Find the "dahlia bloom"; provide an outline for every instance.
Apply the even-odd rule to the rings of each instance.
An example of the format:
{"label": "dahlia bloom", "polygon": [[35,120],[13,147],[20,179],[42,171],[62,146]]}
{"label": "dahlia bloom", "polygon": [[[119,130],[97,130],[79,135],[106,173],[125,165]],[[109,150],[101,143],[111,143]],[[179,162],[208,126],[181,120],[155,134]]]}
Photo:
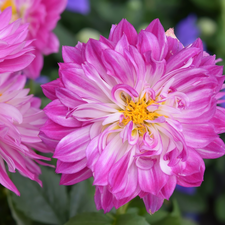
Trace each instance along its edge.
{"label": "dahlia bloom", "polygon": [[24,176],[36,181],[41,185],[41,181],[38,179],[38,175],[42,172],[36,163],[46,165],[45,163],[40,161],[40,159],[45,160],[49,160],[51,159],[36,154],[32,147],[41,152],[49,152],[48,148],[44,145],[38,135],[40,127],[45,123],[46,117],[43,111],[39,109],[41,102],[39,98],[36,98],[31,95],[28,95],[29,89],[24,89],[26,78],[25,76],[16,74],[0,74],[0,103],[1,107],[0,118],[0,183],[7,188],[19,195],[19,192],[8,176],[5,167],[4,161],[7,163],[9,172],[15,172],[16,169]]}
{"label": "dahlia bloom", "polygon": [[58,52],[59,46],[59,42],[57,36],[51,31],[56,27],[57,22],[60,18],[60,14],[64,10],[66,6],[67,0],[0,0],[0,11],[2,11],[8,7],[11,7],[13,13],[10,21],[15,21],[16,19],[21,18],[21,23],[29,23],[29,31],[27,39],[30,40],[36,39],[33,43],[34,48],[33,53],[36,57],[30,65],[24,71],[27,77],[34,79],[38,77],[43,66],[43,54],[46,55],[53,53]]}
{"label": "dahlia bloom", "polygon": [[202,43],[199,38],[191,45],[184,47],[175,36],[172,29],[165,31],[157,18],[138,34],[132,25],[123,19],[118,25],[113,25],[108,39],[101,37],[99,41],[91,39],[85,44],[79,43],[74,47],[64,46],[63,51],[64,63],[59,64],[59,78],[47,84],[42,85],[45,95],[52,100],[44,110],[48,117],[46,124],[41,128],[43,141],[55,150],[54,157],[58,159],[56,173],[62,173],[60,184],[71,185],[93,176],[96,188],[95,199],[97,208],[109,212],[113,206],[118,208],[138,195],[142,198],[149,213],[153,213],[159,209],[165,199],[169,199],[175,188],[176,184],[186,187],[193,187],[201,185],[205,168],[203,158],[216,158],[225,154],[225,146],[218,134],[225,131],[225,110],[217,105],[217,99],[221,97],[220,90],[223,84],[222,67],[216,65],[215,56],[211,56],[203,51]]}
{"label": "dahlia bloom", "polygon": [[6,163],[10,172],[15,172],[16,169],[23,175],[31,179],[37,181],[41,186],[41,181],[37,178],[41,171],[36,162],[44,165],[46,164],[39,159],[48,160],[50,159],[39,155],[38,155],[31,149],[34,148],[42,152],[49,152],[48,148],[44,145],[38,135],[40,127],[46,122],[46,117],[43,111],[39,109],[40,105],[40,99],[28,95],[29,89],[23,89],[26,81],[26,77],[21,75],[17,71],[21,70],[28,66],[34,58],[34,55],[30,53],[33,49],[31,45],[32,41],[26,41],[26,37],[28,32],[28,24],[21,24],[21,20],[17,20],[11,23],[12,13],[10,8],[9,8],[0,13],[0,96],[0,103],[1,107],[0,118],[0,183],[7,188],[19,195],[19,192],[8,176],[6,171],[5,164]]}
{"label": "dahlia bloom", "polygon": [[33,60],[35,56],[30,52],[34,49],[31,45],[32,41],[25,41],[28,33],[28,24],[20,25],[21,21],[20,19],[14,22],[10,23],[11,18],[12,16],[12,12],[10,8],[9,8],[0,13],[0,73],[13,72],[18,71],[28,66]]}

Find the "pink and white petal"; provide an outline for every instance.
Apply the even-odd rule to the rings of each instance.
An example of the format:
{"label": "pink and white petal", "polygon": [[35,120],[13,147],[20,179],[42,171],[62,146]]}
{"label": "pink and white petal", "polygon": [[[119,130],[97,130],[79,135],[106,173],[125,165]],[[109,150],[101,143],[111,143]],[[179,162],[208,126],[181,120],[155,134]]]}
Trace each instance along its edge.
{"label": "pink and white petal", "polygon": [[134,100],[134,98],[139,96],[135,89],[128,85],[124,84],[118,84],[113,87],[111,92],[113,100],[122,108],[124,108],[126,104],[126,99],[132,98],[133,102]]}
{"label": "pink and white petal", "polygon": [[49,136],[46,136],[44,132],[40,131],[39,136],[44,144],[49,148],[49,151],[54,152],[55,149],[59,141],[48,137]]}
{"label": "pink and white petal", "polygon": [[152,58],[158,61],[159,61],[160,55],[161,54],[160,50],[159,43],[155,35],[149,32],[142,30],[141,31],[138,35],[137,48],[138,49],[140,53],[151,52]]}
{"label": "pink and white petal", "polygon": [[75,162],[64,162],[59,160],[58,159],[56,168],[55,172],[57,173],[68,174],[72,174],[77,173],[84,169],[86,167],[87,163],[87,159],[85,158],[84,158],[80,160]]}
{"label": "pink and white petal", "polygon": [[194,124],[183,124],[183,132],[187,145],[193,148],[203,148],[206,146],[218,137],[217,133],[216,135],[215,132],[214,127],[210,124],[195,124],[195,126],[192,125]]}
{"label": "pink and white petal", "polygon": [[80,182],[89,178],[93,176],[92,171],[88,168],[87,167],[82,170],[76,173],[72,174],[62,174],[60,182],[60,185],[72,185]]}
{"label": "pink and white petal", "polygon": [[78,105],[86,103],[86,102],[82,100],[79,96],[65,88],[60,88],[56,89],[56,93],[55,91],[57,97],[63,104],[64,105],[69,108],[73,108],[72,109],[78,106]]}
{"label": "pink and white petal", "polygon": [[136,76],[135,76],[133,68],[132,69],[133,65],[127,61],[125,57],[119,53],[111,49],[107,49],[103,51],[102,56],[104,65],[107,71],[107,74],[113,77],[117,82],[118,83],[127,84],[131,86],[134,86]]}
{"label": "pink and white petal", "polygon": [[225,109],[221,107],[216,107],[216,111],[213,117],[209,122],[213,124],[215,129],[215,131],[217,134],[220,133],[224,133],[225,131]]}
{"label": "pink and white petal", "polygon": [[127,145],[123,143],[122,142],[122,141],[119,134],[117,134],[107,145],[104,149],[95,165],[94,170],[94,185],[99,185],[104,186],[108,184],[108,178],[109,172],[114,164],[117,158],[117,156],[121,151],[122,153],[127,149]]}
{"label": "pink and white petal", "polygon": [[97,86],[96,86],[95,82],[89,79],[84,73],[83,69],[81,68],[73,68],[74,71],[66,70],[60,70],[61,75],[63,83],[67,89],[73,92],[82,98],[87,99],[103,102],[108,102],[108,98],[107,98],[102,90]]}
{"label": "pink and white petal", "polygon": [[4,162],[0,156],[0,175],[1,173],[0,179],[0,183],[8,189],[12,191],[19,196],[20,194],[18,190],[11,180],[9,178],[7,173],[6,172]]}
{"label": "pink and white petal", "polygon": [[48,119],[45,124],[41,127],[41,131],[45,133],[48,137],[56,140],[60,140],[67,135],[75,130],[75,128],[68,127],[62,126],[56,123],[49,119]]}
{"label": "pink and white petal", "polygon": [[203,148],[197,149],[196,150],[201,157],[204,158],[210,158],[210,159],[214,158],[218,158],[224,155],[225,153],[225,145],[223,141],[219,138],[217,138],[214,140],[208,145]]}
{"label": "pink and white petal", "polygon": [[34,60],[23,70],[25,75],[29,78],[34,80],[35,79],[39,77],[41,73],[41,69],[42,70],[44,61],[43,56],[41,52],[38,50],[36,49],[31,52],[35,55],[35,56]]}
{"label": "pink and white petal", "polygon": [[56,92],[55,94],[56,88],[62,87],[64,85],[62,84],[60,79],[57,79],[55,80],[45,84],[41,85],[43,92],[47,98],[48,98],[53,101],[53,100],[57,99]]}
{"label": "pink and white petal", "polygon": [[112,26],[112,28],[110,32],[109,39],[110,40],[114,42],[118,42],[124,34],[125,34],[130,44],[135,46],[137,42],[137,33],[135,29],[126,19],[122,19],[118,25],[114,26]]}
{"label": "pink and white petal", "polygon": [[135,197],[139,194],[140,190],[140,188],[138,184],[138,172],[135,164],[133,163],[132,163],[129,168],[128,173],[127,171],[126,185],[124,189],[119,192],[115,193],[114,194],[114,195],[117,200],[125,198],[129,198],[131,199]]}
{"label": "pink and white petal", "polygon": [[2,103],[1,101],[0,105],[1,111],[0,110],[0,115],[6,117],[4,118],[8,118],[11,122],[16,122],[20,124],[23,122],[23,117],[19,110],[15,107],[12,105],[6,104],[8,103]]}
{"label": "pink and white petal", "polygon": [[66,162],[70,162],[77,161],[84,158],[86,154],[86,150],[87,146],[90,141],[90,131],[91,125],[88,125],[81,128],[79,128],[69,134],[62,139],[61,140],[57,146],[53,157],[60,159],[62,161]]}
{"label": "pink and white petal", "polygon": [[109,100],[109,103],[111,100],[111,91],[112,87],[108,84],[106,82],[100,75],[97,71],[94,66],[89,63],[86,62],[86,63],[82,65],[82,67],[87,77],[94,81],[97,86],[102,90]]}
{"label": "pink and white petal", "polygon": [[142,191],[147,192],[152,194],[157,195],[165,185],[168,180],[169,176],[162,171],[160,167],[158,162],[156,162],[152,168],[148,170],[143,170],[139,168],[138,169],[138,177],[139,185]]}
{"label": "pink and white petal", "polygon": [[112,193],[116,193],[122,191],[127,185],[128,174],[129,168],[133,160],[133,155],[131,155],[131,150],[124,155],[123,154],[122,158],[117,161],[111,168],[108,175],[108,182],[111,187],[111,190],[110,190]]}
{"label": "pink and white petal", "polygon": [[107,84],[112,87],[117,84],[114,78],[106,74],[106,69],[102,61],[102,53],[105,49],[109,49],[109,46],[103,43],[93,39],[90,39],[87,43],[85,53],[86,60],[89,64],[94,65],[95,69]]}
{"label": "pink and white petal", "polygon": [[66,46],[62,46],[62,53],[63,59],[65,63],[69,63],[71,62],[76,63],[80,65],[84,62],[84,57],[83,57],[81,52],[78,48],[74,47]]}
{"label": "pink and white petal", "polygon": [[82,123],[74,118],[72,117],[68,117],[67,119],[67,113],[68,115],[69,111],[67,107],[63,105],[59,99],[56,99],[47,105],[44,109],[44,111],[49,118],[51,118],[51,120],[60,125],[67,127],[77,127],[81,126]]}
{"label": "pink and white petal", "polygon": [[156,36],[158,40],[159,44],[161,51],[160,49],[161,54],[159,60],[161,60],[165,58],[167,54],[168,50],[167,38],[166,37],[165,31],[162,25],[159,20],[160,19],[155,19],[149,24],[145,30],[146,31],[150,32]]}
{"label": "pink and white petal", "polygon": [[160,209],[164,201],[164,199],[156,196],[152,194],[148,194],[144,196],[143,199],[147,212],[150,212],[148,213],[153,214]]}
{"label": "pink and white petal", "polygon": [[189,155],[186,162],[185,163],[186,165],[182,172],[180,169],[179,174],[177,174],[177,184],[178,184],[185,187],[193,187],[200,186],[203,180],[204,171],[205,169],[205,165],[203,160],[199,154],[193,149],[189,148],[188,151],[189,151]]}
{"label": "pink and white petal", "polygon": [[170,57],[168,61],[167,62],[167,73],[173,70],[174,70],[187,67],[188,66],[190,66],[189,63],[190,60],[194,58],[193,57],[199,54],[201,49],[192,47],[190,48],[185,48],[183,49],[179,52]]}
{"label": "pink and white petal", "polygon": [[124,51],[129,49],[129,45],[130,46],[127,38],[125,34],[123,34],[121,38],[116,45],[114,50],[124,56]]}
{"label": "pink and white petal", "polygon": [[84,104],[77,106],[77,107],[73,112],[72,114],[77,120],[82,121],[90,121],[94,119],[100,119],[102,120],[111,114],[119,111],[114,108],[115,106],[115,104],[109,104],[111,103],[106,104],[102,103],[86,103],[88,104]]}
{"label": "pink and white petal", "polygon": [[164,187],[161,190],[161,192],[164,198],[168,200],[169,200],[170,196],[172,195],[174,191],[176,186],[177,180],[175,175],[171,175],[168,180]]}
{"label": "pink and white petal", "polygon": [[100,189],[97,185],[94,198],[97,210],[103,209],[105,214],[106,213],[109,212],[113,207],[114,206],[113,201],[114,197],[113,197],[112,193],[109,192],[107,186],[102,187],[102,188],[101,192]]}
{"label": "pink and white petal", "polygon": [[91,169],[93,172],[96,163],[99,158],[100,154],[98,147],[99,137],[100,136],[97,136],[91,140],[87,147],[86,151],[87,163],[87,167]]}

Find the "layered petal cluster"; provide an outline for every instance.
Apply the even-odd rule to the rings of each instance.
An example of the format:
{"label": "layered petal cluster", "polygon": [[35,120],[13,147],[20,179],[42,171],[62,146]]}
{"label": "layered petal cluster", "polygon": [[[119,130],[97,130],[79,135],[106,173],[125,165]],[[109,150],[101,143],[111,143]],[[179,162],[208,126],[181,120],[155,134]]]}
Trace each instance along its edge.
{"label": "layered petal cluster", "polygon": [[28,24],[21,25],[21,19],[17,20],[14,22],[10,23],[12,15],[12,10],[9,8],[0,13],[0,22],[1,20],[0,27],[0,73],[8,73],[18,71],[28,66],[33,60],[35,56],[31,52],[34,48],[32,45],[32,41],[25,41],[28,33]]}
{"label": "layered petal cluster", "polygon": [[225,154],[225,146],[218,134],[225,131],[225,110],[217,106],[218,100],[222,95],[220,91],[223,85],[222,67],[216,65],[216,58],[203,51],[202,41],[199,39],[185,48],[174,35],[172,28],[165,33],[160,21],[156,19],[144,30],[137,33],[133,26],[124,19],[117,25],[113,25],[108,39],[102,37],[98,40],[91,39],[85,44],[79,43],[74,47],[64,46],[63,51],[64,63],[60,64],[59,75],[58,79],[42,86],[45,94],[52,102],[48,104],[44,110],[48,117],[46,124],[41,128],[43,141],[55,150],[54,157],[58,159],[56,172],[62,173],[61,184],[71,185],[93,176],[96,188],[95,199],[97,208],[108,212],[113,206],[118,208],[138,195],[142,198],[148,212],[153,213],[159,209],[165,199],[169,199],[174,190],[176,184],[186,187],[193,187],[198,186],[202,183],[205,166],[202,158],[216,158]]}
{"label": "layered petal cluster", "polygon": [[37,178],[41,171],[37,163],[45,165],[45,163],[39,160],[49,160],[51,159],[36,154],[33,148],[41,152],[49,152],[49,150],[42,142],[38,135],[40,128],[46,121],[46,116],[43,111],[39,109],[40,105],[40,99],[28,95],[29,89],[24,89],[26,77],[22,75],[18,71],[22,70],[30,64],[35,56],[31,53],[33,49],[31,45],[32,41],[26,41],[26,37],[28,32],[28,24],[21,24],[21,19],[10,23],[12,15],[11,9],[9,8],[0,13],[0,109],[0,183],[7,188],[19,195],[19,192],[8,176],[6,170],[6,164],[10,172],[15,172],[16,169],[24,176],[36,181],[41,185],[41,181]]}
{"label": "layered petal cluster", "polygon": [[57,36],[51,31],[56,27],[57,22],[60,18],[60,15],[66,6],[67,0],[0,0],[0,11],[4,11],[7,7],[11,7],[13,13],[11,18],[11,22],[21,17],[21,23],[29,23],[29,31],[27,39],[36,39],[33,43],[34,48],[33,53],[36,56],[35,59],[28,67],[24,72],[28,78],[34,79],[38,77],[43,66],[43,55],[47,55],[53,53],[58,52],[59,46],[59,42]]}
{"label": "layered petal cluster", "polygon": [[28,95],[29,89],[24,89],[26,78],[25,76],[16,74],[4,74],[0,74],[0,109],[1,107],[0,116],[0,183],[7,188],[19,195],[19,192],[8,176],[6,170],[5,165],[5,161],[10,172],[15,172],[16,169],[24,176],[36,181],[41,185],[41,182],[37,176],[42,172],[37,164],[47,165],[39,160],[50,160],[50,159],[37,154],[33,149],[34,148],[41,152],[47,153],[49,150],[42,142],[38,135],[40,127],[46,122],[46,116],[43,111],[39,109],[41,102],[39,98],[36,98],[31,95]]}

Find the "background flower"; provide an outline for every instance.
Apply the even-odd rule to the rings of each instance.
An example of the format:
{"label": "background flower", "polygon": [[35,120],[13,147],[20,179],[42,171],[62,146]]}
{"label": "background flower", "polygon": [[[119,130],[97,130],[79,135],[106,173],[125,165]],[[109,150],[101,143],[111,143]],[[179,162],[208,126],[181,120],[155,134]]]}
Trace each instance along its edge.
{"label": "background flower", "polygon": [[67,4],[66,9],[70,11],[79,13],[84,14],[88,14],[90,11],[90,5],[89,0],[68,0]]}
{"label": "background flower", "polygon": [[102,209],[106,212],[110,211],[112,207],[118,208],[137,196],[143,198],[147,211],[152,214],[159,209],[165,199],[169,199],[175,188],[176,184],[187,187],[199,186],[203,180],[205,166],[202,158],[215,158],[225,155],[225,146],[217,134],[224,132],[225,125],[224,114],[224,109],[216,106],[224,79],[221,66],[215,66],[216,58],[204,52],[202,42],[198,39],[185,49],[170,29],[166,34],[159,20],[152,21],[147,28],[138,34],[132,25],[123,19],[118,25],[113,25],[108,39],[100,37],[99,41],[91,39],[85,44],[78,43],[75,47],[64,46],[63,51],[64,63],[60,63],[59,79],[42,86],[45,95],[53,101],[44,109],[49,119],[42,129],[43,140],[53,148],[56,146],[54,157],[58,159],[56,172],[62,173],[61,184],[69,185],[74,184],[93,176],[96,188],[95,199],[97,209]]}
{"label": "background flower", "polygon": [[197,19],[196,15],[192,14],[191,14],[179,22],[176,26],[175,31],[176,35],[180,41],[184,46],[186,46],[192,43],[198,38],[200,34],[200,30],[197,25]]}
{"label": "background flower", "polygon": [[42,172],[36,162],[45,165],[40,159],[47,160],[51,159],[36,154],[33,148],[41,152],[49,152],[49,151],[38,136],[40,127],[45,123],[46,117],[43,111],[39,109],[40,107],[40,99],[36,98],[31,95],[28,95],[29,89],[24,89],[26,81],[26,77],[21,75],[18,71],[23,69],[31,63],[35,56],[31,53],[33,49],[31,45],[32,41],[25,41],[28,31],[28,24],[21,24],[20,19],[10,23],[12,14],[11,8],[8,8],[0,14],[0,40],[1,44],[0,49],[1,54],[0,63],[0,106],[1,110],[0,115],[0,183],[7,188],[19,195],[19,192],[8,176],[6,171],[5,164],[6,163],[10,172],[15,172],[16,169],[24,176],[36,181],[41,185],[41,182],[37,176]]}
{"label": "background flower", "polygon": [[0,38],[1,44],[0,49],[1,53],[0,58],[0,73],[13,72],[18,71],[26,67],[34,60],[35,56],[31,53],[34,48],[32,45],[32,40],[28,41],[25,40],[28,33],[28,24],[24,24],[20,26],[21,21],[17,20],[10,24],[11,19],[12,15],[12,10],[9,8],[5,10],[0,14],[0,20],[1,22],[0,27],[0,31],[1,35]]}
{"label": "background flower", "polygon": [[43,55],[47,55],[49,54],[58,52],[59,48],[59,42],[57,36],[51,31],[56,27],[57,22],[60,18],[60,14],[65,8],[67,0],[47,0],[49,1],[41,0],[0,0],[0,10],[2,11],[8,7],[12,7],[13,14],[11,20],[12,22],[16,19],[21,18],[22,23],[29,23],[29,31],[27,39],[30,40],[34,40],[33,43],[34,49],[32,53],[36,56],[32,63],[24,70],[24,72],[28,78],[34,79],[40,75],[41,70],[43,66]]}

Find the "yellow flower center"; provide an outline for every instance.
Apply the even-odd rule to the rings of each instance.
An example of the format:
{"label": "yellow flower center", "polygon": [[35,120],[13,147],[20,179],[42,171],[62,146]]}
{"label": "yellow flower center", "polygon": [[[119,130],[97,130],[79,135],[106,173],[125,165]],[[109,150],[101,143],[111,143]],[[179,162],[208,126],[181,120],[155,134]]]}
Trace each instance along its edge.
{"label": "yellow flower center", "polygon": [[18,13],[17,12],[16,6],[13,0],[7,0],[3,2],[0,8],[1,10],[2,11],[11,6],[12,8],[12,13],[13,15]]}
{"label": "yellow flower center", "polygon": [[123,112],[124,118],[122,122],[122,123],[124,126],[128,124],[131,120],[136,125],[136,129],[139,131],[139,135],[143,136],[142,135],[146,132],[146,125],[145,127],[146,122],[144,121],[149,120],[153,120],[161,116],[160,114],[156,112],[152,112],[148,111],[147,107],[156,102],[153,100],[146,101],[146,99],[144,95],[143,97],[136,102],[135,102],[131,100],[125,100],[127,101],[127,105],[125,109],[126,110],[120,111]]}
{"label": "yellow flower center", "polygon": [[15,3],[15,0],[6,0],[1,4],[0,5],[0,11],[2,11],[9,7],[12,7],[12,15],[11,22],[12,22],[20,18],[24,19],[23,18],[25,13],[26,7],[27,9],[27,4],[20,5],[20,7],[19,9]]}

